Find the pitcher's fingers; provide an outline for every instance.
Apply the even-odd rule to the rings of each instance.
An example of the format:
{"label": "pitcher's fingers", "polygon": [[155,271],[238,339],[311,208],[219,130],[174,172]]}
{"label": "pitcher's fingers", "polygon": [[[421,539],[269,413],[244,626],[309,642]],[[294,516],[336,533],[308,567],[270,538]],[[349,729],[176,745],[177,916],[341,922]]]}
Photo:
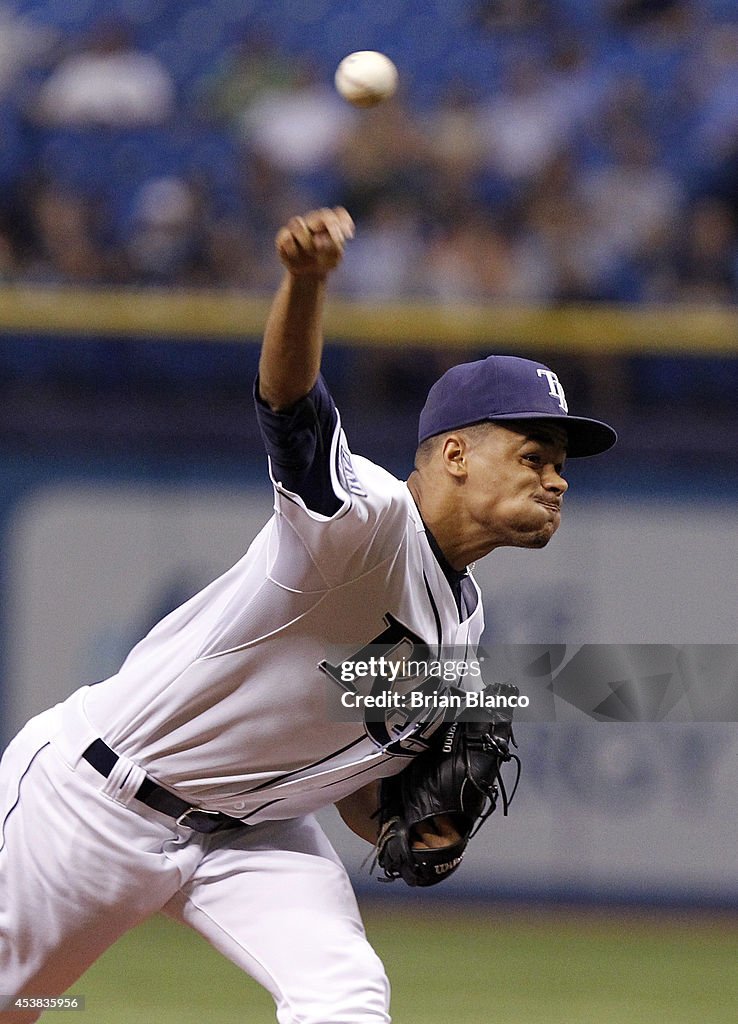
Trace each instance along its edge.
{"label": "pitcher's fingers", "polygon": [[276,248],[281,257],[293,261],[305,254],[312,255],[315,251],[315,241],[314,236],[303,217],[293,217],[287,223],[277,234],[275,241]]}
{"label": "pitcher's fingers", "polygon": [[352,237],[353,222],[338,214],[338,209],[323,208],[307,215],[306,219],[309,229],[315,232],[326,232],[336,248],[342,252],[347,238]]}
{"label": "pitcher's fingers", "polygon": [[335,207],[334,211],[341,225],[345,238],[350,239],[355,236],[355,225],[351,216],[344,207]]}
{"label": "pitcher's fingers", "polygon": [[293,234],[288,227],[284,227],[279,230],[275,239],[275,247],[280,257],[289,261],[295,260],[299,254],[298,246]]}
{"label": "pitcher's fingers", "polygon": [[312,252],[314,248],[313,237],[314,233],[305,216],[294,216],[287,222],[287,226],[291,232],[298,246],[305,252]]}

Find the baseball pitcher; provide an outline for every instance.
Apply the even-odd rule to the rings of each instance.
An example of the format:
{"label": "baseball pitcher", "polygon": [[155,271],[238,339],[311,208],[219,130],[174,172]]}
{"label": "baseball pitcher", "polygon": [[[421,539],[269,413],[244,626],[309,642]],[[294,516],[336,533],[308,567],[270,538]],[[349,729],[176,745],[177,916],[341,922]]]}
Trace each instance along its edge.
{"label": "baseball pitcher", "polygon": [[267,319],[254,400],[274,490],[274,514],[232,569],[158,623],[131,651],[115,676],[79,690],[30,721],[5,750],[0,772],[0,1018],[19,1024],[39,1019],[38,999],[60,995],[123,933],[158,911],[191,927],[273,994],[279,1024],[389,1024],[388,985],[382,964],[367,942],[347,874],[312,815],[333,802],[352,829],[372,843],[384,874],[417,885],[435,884],[457,868],[474,826],[495,806],[501,766],[513,756],[509,717],[448,725],[438,711],[334,714],[348,688],[337,668],[364,652],[474,651],[483,629],[482,602],[469,565],[498,547],[543,548],[558,529],[566,486],[564,460],[606,451],[616,434],[604,423],[569,415],[562,385],[553,371],[534,361],[500,355],[452,368],[432,387],[421,415],[416,466],[406,482],[350,451],[336,406],[320,374],[325,287],[355,229],[348,213],[340,208],[314,211],[291,219],[275,237],[285,274]]}

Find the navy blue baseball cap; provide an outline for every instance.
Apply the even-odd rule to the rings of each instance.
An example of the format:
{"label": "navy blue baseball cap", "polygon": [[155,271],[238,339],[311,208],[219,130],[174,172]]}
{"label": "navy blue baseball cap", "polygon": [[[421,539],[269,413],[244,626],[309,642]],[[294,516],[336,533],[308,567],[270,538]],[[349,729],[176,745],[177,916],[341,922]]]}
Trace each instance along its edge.
{"label": "navy blue baseball cap", "polygon": [[449,369],[431,388],[419,419],[419,443],[430,437],[483,421],[492,421],[504,423],[522,420],[548,421],[565,429],[568,438],[567,453],[568,457],[581,457],[603,453],[615,444],[618,436],[613,428],[598,420],[570,415],[563,388],[556,374],[542,363],[514,356],[493,355],[484,359],[460,364]]}

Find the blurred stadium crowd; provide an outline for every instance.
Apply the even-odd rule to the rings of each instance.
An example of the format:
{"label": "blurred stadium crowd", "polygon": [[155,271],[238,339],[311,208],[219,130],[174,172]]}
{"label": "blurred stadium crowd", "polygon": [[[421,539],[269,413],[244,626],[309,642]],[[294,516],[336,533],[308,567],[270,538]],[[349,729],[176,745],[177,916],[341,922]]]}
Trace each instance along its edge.
{"label": "blurred stadium crowd", "polygon": [[[351,296],[425,296],[447,300],[505,300],[538,303],[575,300],[735,302],[738,297],[738,6],[735,2],[664,0],[449,0],[425,5],[241,0],[210,0],[209,4],[163,0],[7,0],[0,8],[0,276],[9,281],[271,288],[278,269],[264,257],[283,215],[317,204],[346,204],[360,224],[358,237],[336,287]],[[401,67],[404,88],[397,100],[370,112],[355,112],[332,90],[332,69],[348,48],[386,49]]]}
{"label": "blurred stadium crowd", "polygon": [[[725,0],[383,0],[0,0],[0,282],[60,285],[202,287],[263,293],[273,288],[281,272],[272,252],[274,231],[286,216],[315,205],[345,204],[358,222],[357,237],[331,291],[370,300],[425,298],[446,302],[500,302],[545,307],[568,302],[690,302],[729,312],[738,301],[738,1]],[[254,346],[66,341],[5,335],[0,343],[0,437],[36,449],[62,444],[184,444],[243,451],[256,432],[243,416],[244,386],[255,364]],[[611,417],[621,429],[620,459],[635,449],[677,459],[719,446],[736,461],[738,358],[559,356],[549,345],[543,354],[573,386],[577,409]],[[333,389],[354,414],[353,435],[371,457],[412,456],[397,449],[397,435],[409,437],[427,386],[457,353],[332,349],[327,355]],[[355,111],[334,93],[332,73],[345,53],[367,47],[386,51],[400,67],[402,88],[394,100],[371,111]]]}

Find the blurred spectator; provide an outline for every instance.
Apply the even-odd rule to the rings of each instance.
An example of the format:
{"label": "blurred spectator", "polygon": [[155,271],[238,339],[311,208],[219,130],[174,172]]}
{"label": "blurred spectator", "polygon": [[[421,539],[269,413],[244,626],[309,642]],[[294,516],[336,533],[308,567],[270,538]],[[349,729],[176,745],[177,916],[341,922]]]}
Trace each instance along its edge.
{"label": "blurred spectator", "polygon": [[271,247],[275,226],[285,222],[298,209],[302,209],[301,202],[304,198],[294,177],[280,172],[263,155],[244,149],[240,151],[236,180],[238,204],[243,222],[259,241],[256,246],[263,251]]}
{"label": "blurred spectator", "polygon": [[376,204],[368,216],[359,222],[357,236],[352,243],[350,260],[344,261],[336,275],[336,286],[355,298],[369,297],[390,300],[415,295],[421,290],[424,271],[422,255],[424,244],[416,212],[411,204],[397,196],[390,196]]}
{"label": "blurred spectator", "polygon": [[129,26],[121,21],[108,20],[95,24],[77,52],[64,57],[41,88],[38,95],[35,116],[42,123],[60,125],[117,126],[150,125],[162,123],[169,118],[173,110],[175,95],[173,82],[168,72],[155,56],[137,49]]}
{"label": "blurred spectator", "polygon": [[594,75],[588,54],[573,38],[569,38],[546,60],[529,50],[510,57],[501,91],[479,110],[480,129],[489,166],[512,182],[525,182],[542,170],[553,158],[571,145],[577,131],[595,116],[603,97],[602,85]]}
{"label": "blurred spectator", "polygon": [[664,27],[680,26],[689,15],[691,5],[688,0],[610,0],[609,16],[614,24],[626,27],[648,25]]}
{"label": "blurred spectator", "polygon": [[689,103],[693,109],[695,145],[703,166],[713,163],[727,153],[734,139],[738,137],[738,24],[726,24],[711,26],[701,37],[699,47],[690,61],[686,75],[688,90]]}
{"label": "blurred spectator", "polygon": [[278,285],[279,269],[262,257],[265,250],[264,241],[243,219],[239,220],[224,216],[214,221],[208,234],[206,258],[210,284],[216,287],[228,288],[233,287],[255,291],[271,292]]}
{"label": "blurred spectator", "polygon": [[308,175],[326,167],[335,155],[345,132],[353,119],[353,112],[337,95],[331,84],[305,60],[289,59],[277,50],[262,33],[248,33],[224,58],[215,73],[201,80],[197,88],[199,94],[198,107],[201,117],[228,126],[245,148],[247,154],[279,175],[291,176]]}
{"label": "blurred spectator", "polygon": [[84,285],[109,280],[113,275],[113,262],[100,241],[96,212],[91,203],[53,183],[39,182],[32,192],[30,206],[32,238],[26,266],[26,276],[31,279],[46,282]]}
{"label": "blurred spectator", "polygon": [[485,171],[483,142],[480,129],[477,98],[474,90],[455,79],[443,93],[437,106],[426,115],[424,128],[428,141],[429,166],[428,171],[429,188],[433,193],[435,216],[444,221],[453,220],[461,210],[469,210],[479,206],[484,189],[481,180]]}
{"label": "blurred spectator", "polygon": [[610,11],[614,26],[606,34],[606,51],[617,70],[618,85],[622,85],[625,78],[641,81],[643,111],[653,118],[648,128],[674,150],[669,161],[672,165],[687,156],[688,112],[684,105],[686,89],[683,78],[686,66],[698,49],[710,18],[705,4],[696,4],[689,0],[642,0],[634,3],[616,3]]}
{"label": "blurred spectator", "polygon": [[457,302],[514,301],[530,296],[526,267],[515,240],[508,231],[489,217],[476,216],[472,218],[459,220],[437,235],[429,247],[426,272],[429,293],[442,302],[453,303]]}
{"label": "blurred spectator", "polygon": [[563,154],[550,163],[539,175],[527,191],[520,205],[521,229],[524,241],[525,264],[531,280],[530,295],[540,301],[590,301],[601,298],[613,298],[611,282],[617,270],[606,240],[602,238],[592,210],[577,194],[578,180],[577,169],[570,154]]}
{"label": "blurred spectator", "polygon": [[309,174],[326,167],[335,157],[355,119],[355,111],[339,98],[335,90],[305,62],[290,88],[263,89],[241,115],[242,136],[245,143],[277,170],[289,174]]}
{"label": "blurred spectator", "polygon": [[216,211],[207,180],[167,176],[149,179],[135,194],[125,249],[129,281],[144,285],[198,287],[238,287],[253,290],[271,290],[278,284],[279,266],[263,259],[265,247],[271,245],[271,224],[268,231],[260,223],[252,224],[248,209],[239,219],[224,210]]}
{"label": "blurred spectator", "polygon": [[727,205],[715,199],[706,197],[696,201],[689,210],[688,219],[679,233],[674,262],[675,275],[674,290],[667,296],[670,300],[714,304],[734,302],[738,300],[738,226]]}
{"label": "blurred spectator", "polygon": [[653,262],[658,265],[666,258],[673,241],[673,233],[686,197],[684,186],[661,162],[654,137],[641,122],[624,115],[619,109],[604,126],[607,145],[607,162],[579,173],[575,194],[589,218],[595,248],[601,253],[611,279],[627,264],[633,268],[638,264]]}
{"label": "blurred spectator", "polygon": [[214,71],[201,79],[197,86],[199,112],[206,119],[229,126],[241,137],[243,130],[244,118],[254,103],[265,93],[287,92],[298,84],[299,68],[264,35],[257,32],[248,32],[232,47],[221,56]]}
{"label": "blurred spectator", "polygon": [[391,198],[414,203],[418,216],[426,204],[433,207],[434,197],[425,195],[431,163],[428,139],[424,133],[418,119],[406,105],[400,96],[377,107],[364,111],[344,137],[336,162],[336,169],[340,177],[340,199],[358,220],[371,214],[377,204]]}
{"label": "blurred spectator", "polygon": [[473,15],[473,22],[480,27],[493,32],[502,31],[524,31],[541,27],[549,27],[552,20],[551,0],[477,0]]}
{"label": "blurred spectator", "polygon": [[16,13],[13,6],[4,2],[0,7],[0,98],[7,96],[13,89],[26,67],[38,63],[49,54],[57,39],[56,31],[47,26],[40,25]]}
{"label": "blurred spectator", "polygon": [[698,190],[698,194],[713,197],[723,202],[730,211],[734,224],[738,227],[738,131],[725,155],[713,166]]}
{"label": "blurred spectator", "polygon": [[175,177],[163,177],[150,180],[143,185],[136,196],[132,218],[132,232],[125,247],[134,281],[143,284],[189,284],[204,283],[206,242],[208,228],[204,199],[190,183]]}

